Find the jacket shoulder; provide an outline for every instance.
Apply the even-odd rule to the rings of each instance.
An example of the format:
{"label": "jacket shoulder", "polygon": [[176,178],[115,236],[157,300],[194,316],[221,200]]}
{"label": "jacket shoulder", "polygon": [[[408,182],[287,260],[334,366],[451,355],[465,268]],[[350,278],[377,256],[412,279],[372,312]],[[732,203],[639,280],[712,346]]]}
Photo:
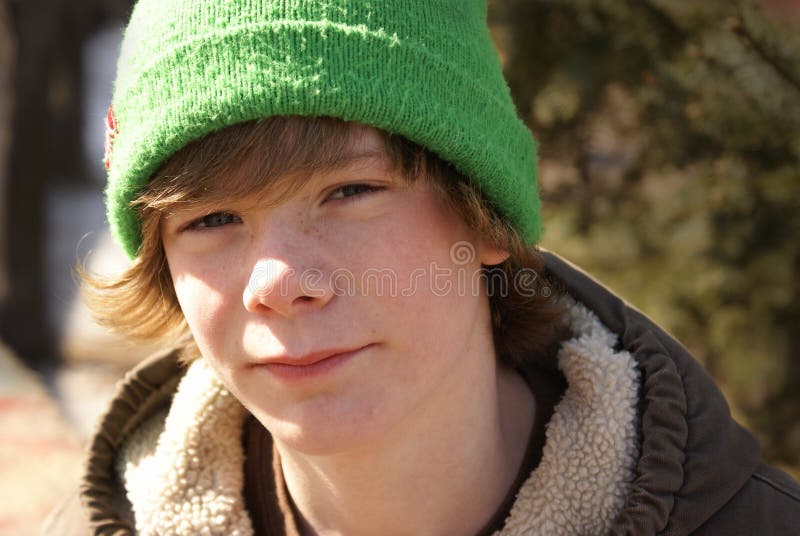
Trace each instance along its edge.
{"label": "jacket shoulder", "polygon": [[785,473],[762,462],[749,479],[733,498],[729,501],[694,533],[699,536],[720,534],[733,535],[768,534],[778,536],[796,535],[800,526],[800,485]]}
{"label": "jacket shoulder", "polygon": [[642,377],[640,404],[640,458],[627,502],[612,531],[616,534],[660,534],[672,536],[691,534],[797,534],[800,526],[800,493],[796,482],[780,471],[763,463],[756,439],[733,419],[724,396],[704,369],[685,348],[662,328],[576,266],[550,252],[544,252],[548,271],[576,299],[591,309],[607,327],[619,336],[621,346],[633,355]]}

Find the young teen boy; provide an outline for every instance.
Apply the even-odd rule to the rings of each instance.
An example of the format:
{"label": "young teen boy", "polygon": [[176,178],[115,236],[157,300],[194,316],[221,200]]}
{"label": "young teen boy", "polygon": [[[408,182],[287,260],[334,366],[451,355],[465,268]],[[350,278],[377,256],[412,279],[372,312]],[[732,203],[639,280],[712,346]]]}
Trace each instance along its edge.
{"label": "young teen boy", "polygon": [[165,353],[146,361],[126,378],[93,439],[80,495],[83,511],[66,510],[58,520],[64,532],[70,519],[97,534],[657,534],[793,534],[800,526],[800,488],[784,474],[760,462],[756,440],[732,420],[723,397],[697,363],[668,335],[575,267],[535,248],[540,228],[533,139],[514,111],[486,26],[485,0],[268,0],[192,2],[141,0],[134,10],[124,41],[107,132],[108,212],[114,235],[134,260],[131,269],[115,282],[88,281],[90,302],[106,322],[135,337],[165,339]]}

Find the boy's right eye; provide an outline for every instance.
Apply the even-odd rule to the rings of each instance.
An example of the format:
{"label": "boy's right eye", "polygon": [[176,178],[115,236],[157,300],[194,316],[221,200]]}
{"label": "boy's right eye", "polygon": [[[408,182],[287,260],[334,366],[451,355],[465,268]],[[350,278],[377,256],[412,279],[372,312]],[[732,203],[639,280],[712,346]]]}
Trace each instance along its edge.
{"label": "boy's right eye", "polygon": [[184,227],[183,230],[192,230],[209,229],[223,226],[232,223],[241,223],[241,219],[237,216],[229,212],[215,212],[194,220]]}

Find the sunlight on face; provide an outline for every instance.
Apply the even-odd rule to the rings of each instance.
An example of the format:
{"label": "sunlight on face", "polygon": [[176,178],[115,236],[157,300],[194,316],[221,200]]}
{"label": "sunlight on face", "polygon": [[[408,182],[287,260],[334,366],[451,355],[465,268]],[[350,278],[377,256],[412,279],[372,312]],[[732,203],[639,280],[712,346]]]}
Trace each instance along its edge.
{"label": "sunlight on face", "polygon": [[[461,278],[472,277],[495,251],[480,247],[465,225],[446,207],[425,181],[408,182],[381,157],[372,156],[333,170],[320,170],[294,195],[273,207],[234,201],[212,214],[191,210],[172,217],[162,226],[162,236],[178,299],[199,348],[225,384],[277,439],[301,451],[312,453],[334,452],[384,433],[432,405],[445,403],[448,388],[478,367],[495,366],[486,295],[458,291]],[[380,138],[373,132],[352,150],[379,153]],[[470,258],[453,258],[454,244],[475,245]],[[344,293],[337,283],[343,275],[351,284]]]}

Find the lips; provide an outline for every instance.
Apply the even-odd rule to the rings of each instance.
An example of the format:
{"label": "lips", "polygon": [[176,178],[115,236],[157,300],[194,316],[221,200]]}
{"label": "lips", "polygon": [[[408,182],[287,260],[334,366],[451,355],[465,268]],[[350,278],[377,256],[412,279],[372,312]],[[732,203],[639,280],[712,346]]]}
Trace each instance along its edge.
{"label": "lips", "polygon": [[292,366],[306,366],[314,364],[337,355],[355,351],[360,348],[351,348],[349,349],[335,349],[316,352],[299,357],[282,356],[273,358],[269,358],[259,362],[254,365],[282,364]]}
{"label": "lips", "polygon": [[298,357],[283,356],[267,359],[253,363],[252,367],[267,370],[275,376],[287,380],[293,380],[320,376],[332,371],[348,361],[370,345],[362,347],[346,349],[332,349],[316,352]]}

